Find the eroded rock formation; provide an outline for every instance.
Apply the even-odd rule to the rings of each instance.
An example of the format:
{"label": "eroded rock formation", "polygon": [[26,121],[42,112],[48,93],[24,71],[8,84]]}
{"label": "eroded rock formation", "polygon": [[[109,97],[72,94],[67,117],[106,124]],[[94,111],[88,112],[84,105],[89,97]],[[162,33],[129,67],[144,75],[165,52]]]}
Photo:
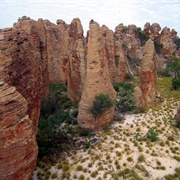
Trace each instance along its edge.
{"label": "eroded rock formation", "polygon": [[145,45],[143,58],[142,61],[142,65],[140,79],[140,85],[139,89],[137,86],[135,89],[135,96],[137,99],[140,107],[151,105],[152,105],[155,99],[156,91],[156,85],[157,87],[156,78],[156,54],[153,41],[150,38],[146,43]]}
{"label": "eroded rock formation", "polygon": [[162,54],[167,58],[172,57],[175,52],[177,47],[174,43],[172,37],[175,36],[171,34],[175,34],[173,33],[175,32],[171,33],[169,28],[166,27],[162,30],[161,35],[160,44],[162,44],[161,54]]}
{"label": "eroded rock formation", "polygon": [[68,95],[71,100],[75,102],[79,102],[81,97],[82,92],[85,79],[86,75],[86,55],[85,42],[83,34],[83,29],[80,21],[77,17],[75,20],[74,18],[69,27],[69,40],[68,55],[69,59],[68,82]]}
{"label": "eroded rock formation", "polygon": [[38,151],[36,141],[36,136],[35,129],[33,125],[32,121],[29,117],[27,110],[28,108],[28,104],[26,100],[17,90],[14,86],[10,86],[4,82],[0,82],[0,141],[0,179],[2,180],[6,179],[11,180],[18,179],[23,180],[27,180],[31,178],[34,169],[36,165],[36,160]]}
{"label": "eroded rock formation", "polygon": [[[134,25],[124,26],[122,23],[117,26],[114,32],[105,26],[100,27],[96,22],[91,21],[87,39],[83,35],[83,29],[80,20],[77,18],[72,21],[70,25],[66,24],[63,20],[57,20],[57,25],[47,20],[42,20],[34,21],[27,17],[23,17],[11,28],[6,28],[0,31],[0,133],[0,179],[21,179],[25,180],[30,178],[35,167],[37,152],[37,146],[35,136],[37,131],[40,108],[40,100],[47,97],[49,93],[49,83],[52,82],[56,83],[60,82],[68,84],[68,94],[71,100],[76,102],[80,101],[78,119],[79,123],[82,128],[94,129],[94,118],[91,113],[92,104],[96,95],[101,93],[110,94],[111,98],[115,101],[116,95],[111,83],[125,81],[125,76],[126,72],[133,74],[141,72],[141,79],[140,86],[135,88],[135,96],[138,100],[140,106],[152,105],[155,98],[156,88],[156,67],[160,70],[166,68],[167,59],[169,59],[175,54],[180,58],[180,53],[173,41],[173,37],[177,37],[177,32],[165,27],[160,34],[161,26],[155,22],[154,24],[146,23],[143,32]],[[102,125],[112,121],[114,111],[114,107],[105,112],[102,116],[97,118],[97,129],[101,129]],[[156,56],[154,46],[154,41],[160,48],[158,58],[158,66],[156,66]],[[155,41],[147,40],[147,36]],[[143,45],[147,41],[146,46]]]}
{"label": "eroded rock formation", "polygon": [[38,124],[38,120],[40,112],[40,101],[43,96],[45,97],[49,89],[49,84],[47,71],[46,44],[45,37],[41,34],[43,30],[42,20],[37,22],[28,19],[26,20],[20,21],[14,25],[14,27],[8,30],[2,30],[1,32],[4,36],[3,41],[0,41],[0,76],[1,88],[0,94],[1,98],[0,121],[1,126],[0,129],[1,137],[0,156],[0,175],[6,179],[30,179],[36,164],[37,153],[36,135]]}
{"label": "eroded rock formation", "polygon": [[[99,26],[99,24],[95,22],[91,22],[90,27],[88,39],[87,65],[87,74],[80,103],[79,104],[79,110],[78,119],[79,125],[83,128],[94,129],[94,118],[92,115],[91,111],[93,103],[94,100],[96,95],[101,93],[106,94],[110,94],[111,97],[114,101],[116,97],[116,93],[112,85],[110,80],[110,76],[108,68],[108,60],[106,54],[105,42],[104,41],[102,30]],[[96,127],[98,129],[102,127],[102,125],[112,121],[114,112],[115,105],[112,108],[108,110],[101,116],[97,118],[97,122]]]}

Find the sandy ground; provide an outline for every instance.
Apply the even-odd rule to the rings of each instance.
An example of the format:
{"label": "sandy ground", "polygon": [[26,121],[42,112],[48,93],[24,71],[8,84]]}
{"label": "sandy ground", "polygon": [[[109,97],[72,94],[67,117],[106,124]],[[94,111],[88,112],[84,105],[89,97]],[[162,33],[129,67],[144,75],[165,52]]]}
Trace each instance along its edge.
{"label": "sandy ground", "polygon": [[[151,108],[147,113],[137,114],[130,114],[124,115],[124,122],[115,122],[113,123],[109,132],[100,132],[96,135],[100,142],[99,144],[92,144],[89,149],[80,149],[75,152],[64,153],[64,159],[60,159],[58,165],[50,167],[51,174],[57,173],[57,179],[99,179],[108,180],[112,179],[116,180],[129,179],[130,177],[134,177],[134,179],[153,180],[163,180],[165,175],[172,174],[174,173],[175,168],[180,168],[180,162],[175,159],[174,156],[180,156],[180,139],[179,130],[178,130],[172,126],[173,119],[177,106],[178,102],[172,99],[156,110]],[[146,134],[151,127],[155,127],[158,131],[158,141],[154,142],[147,141]],[[59,163],[63,165],[68,163],[69,169],[67,172],[57,168]],[[33,180],[37,180],[37,172],[43,172],[43,170],[38,167],[33,176]],[[141,162],[138,158],[141,154],[144,158]],[[82,166],[82,169],[78,170],[77,165]],[[41,179],[45,179],[42,174]],[[173,136],[173,139],[169,138]],[[133,174],[134,171],[136,175]]]}

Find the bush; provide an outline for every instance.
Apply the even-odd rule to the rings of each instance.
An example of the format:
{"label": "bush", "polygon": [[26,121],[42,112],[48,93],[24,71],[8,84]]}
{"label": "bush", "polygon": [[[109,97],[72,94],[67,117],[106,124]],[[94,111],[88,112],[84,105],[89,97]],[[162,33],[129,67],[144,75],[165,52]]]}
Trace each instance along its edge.
{"label": "bush", "polygon": [[68,104],[66,103],[70,101],[64,91],[66,91],[67,90],[65,85],[60,83],[56,84],[51,83],[50,86],[50,92],[48,97],[41,102],[41,109],[39,122],[38,127],[37,141],[38,145],[39,151],[38,157],[41,158],[46,155],[53,155],[57,150],[60,145],[60,141],[61,142],[67,139],[67,134],[59,129],[58,127],[64,122],[68,123],[69,124],[73,123],[72,119],[69,112],[64,110],[64,104]]}
{"label": "bush", "polygon": [[58,177],[57,173],[53,173],[51,177],[52,179],[56,179]]}
{"label": "bush", "polygon": [[180,48],[180,38],[175,37],[174,36],[173,41],[177,46],[177,50],[178,49]]}
{"label": "bush", "polygon": [[144,162],[145,158],[142,154],[138,157],[138,162]]}
{"label": "bush", "polygon": [[147,137],[148,138],[153,142],[158,140],[158,132],[155,128],[151,128],[148,130]]}
{"label": "bush", "polygon": [[141,46],[144,46],[148,39],[149,39],[149,35],[148,37],[145,32],[141,31],[139,31],[137,35],[137,36],[140,40],[141,44]]}
{"label": "bush", "polygon": [[176,77],[178,78],[173,78],[172,81],[172,88],[175,90],[179,90],[180,88],[180,76]]}
{"label": "bush", "polygon": [[93,102],[92,113],[94,117],[96,117],[102,115],[105,111],[113,106],[114,102],[110,97],[110,95],[108,94],[100,94],[95,96],[95,100]]}
{"label": "bush", "polygon": [[114,87],[117,92],[117,96],[116,107],[119,112],[124,113],[122,112],[127,112],[134,111],[137,107],[137,106],[134,96],[133,88],[132,84],[128,83],[121,83],[123,82],[114,84]]}
{"label": "bush", "polygon": [[62,171],[68,171],[70,167],[69,166],[68,164],[64,164],[62,169],[64,170]]}
{"label": "bush", "polygon": [[83,169],[82,165],[78,165],[76,168],[76,171],[82,171]]}
{"label": "bush", "polygon": [[154,39],[154,44],[157,55],[158,54],[162,53],[161,52],[162,47],[163,49],[163,44],[160,44],[160,39],[156,37]]}

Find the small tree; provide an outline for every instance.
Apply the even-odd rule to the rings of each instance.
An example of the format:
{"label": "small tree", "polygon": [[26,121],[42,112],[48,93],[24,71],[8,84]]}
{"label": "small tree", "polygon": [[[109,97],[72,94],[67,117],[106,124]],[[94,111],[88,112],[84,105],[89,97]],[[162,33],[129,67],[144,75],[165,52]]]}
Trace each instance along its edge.
{"label": "small tree", "polygon": [[180,61],[175,55],[173,59],[170,63],[167,64],[167,68],[174,76],[174,77],[172,81],[172,85],[173,89],[176,89],[174,90],[180,89]]}
{"label": "small tree", "polygon": [[128,83],[119,82],[119,83],[114,84],[114,89],[117,91],[117,95],[116,108],[118,111],[119,112],[123,113],[132,111],[136,110],[137,106],[134,96],[134,92],[132,84]]}
{"label": "small tree", "polygon": [[94,133],[96,130],[96,123],[97,117],[101,116],[104,112],[113,106],[114,102],[110,97],[110,95],[108,94],[101,94],[103,93],[100,94],[95,96],[95,100],[93,101],[92,112],[94,119]]}
{"label": "small tree", "polygon": [[158,133],[157,129],[153,128],[151,128],[148,130],[147,137],[148,138],[153,142],[157,141],[158,139]]}
{"label": "small tree", "polygon": [[173,72],[174,77],[177,78],[180,73],[180,59],[179,61],[178,57],[174,56],[172,61],[167,64],[167,68],[172,74]]}

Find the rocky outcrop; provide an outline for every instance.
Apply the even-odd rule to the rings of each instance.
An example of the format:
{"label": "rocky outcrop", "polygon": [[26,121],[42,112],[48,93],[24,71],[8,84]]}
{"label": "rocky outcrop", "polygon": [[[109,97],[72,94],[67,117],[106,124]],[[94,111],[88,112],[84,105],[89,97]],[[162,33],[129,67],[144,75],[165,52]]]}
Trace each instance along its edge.
{"label": "rocky outcrop", "polygon": [[18,179],[27,180],[31,178],[34,169],[36,165],[37,151],[38,151],[36,141],[36,136],[32,121],[29,117],[27,112],[28,104],[25,98],[18,92],[14,86],[10,86],[4,82],[0,82],[0,97],[1,95],[0,102],[0,179],[2,180],[6,179],[11,180]]}
{"label": "rocky outcrop", "polygon": [[80,21],[77,17],[75,20],[74,18],[69,27],[69,36],[68,55],[69,62],[68,79],[68,95],[71,100],[75,102],[79,102],[81,97],[83,87],[86,75],[86,55],[85,42],[83,34],[83,29]]}
{"label": "rocky outcrop", "polygon": [[167,58],[172,57],[175,52],[177,47],[174,43],[172,37],[174,37],[174,33],[175,32],[171,33],[169,28],[166,27],[162,30],[161,35],[160,44],[162,44],[161,54],[162,54]]}
{"label": "rocky outcrop", "polygon": [[[105,44],[104,42],[102,30],[99,26],[99,24],[94,21],[90,23],[90,27],[88,39],[87,65],[87,74],[80,102],[78,112],[79,110],[78,119],[79,124],[82,128],[93,129],[94,129],[94,118],[92,115],[91,111],[93,103],[95,96],[101,93],[106,94],[110,94],[110,96],[114,101],[116,97],[116,92],[112,86],[108,69],[108,62],[106,54]],[[96,128],[99,129],[103,126],[102,125],[112,121],[114,112],[115,105],[112,108],[108,110],[101,116],[97,118],[97,121]]]}
{"label": "rocky outcrop", "polygon": [[[143,58],[142,61],[142,66],[140,78],[140,88],[141,89],[137,88],[135,90],[135,97],[137,97],[138,103],[140,107],[145,106],[152,105],[155,99],[156,91],[156,85],[157,87],[156,78],[156,55],[154,47],[154,43],[153,41],[149,39],[145,45]],[[142,91],[142,97],[140,96],[141,94],[140,90]],[[142,98],[143,96],[143,100]]]}
{"label": "rocky outcrop", "polygon": [[161,30],[161,28],[159,24],[157,23],[153,23],[150,27],[150,36],[151,38],[156,37],[160,35],[159,33]]}
{"label": "rocky outcrop", "polygon": [[22,20],[17,23],[15,23],[13,28],[2,30],[1,33],[4,37],[4,39],[0,41],[0,80],[1,84],[0,91],[0,114],[0,138],[1,142],[0,151],[0,173],[0,177],[7,177],[4,179],[30,179],[36,164],[37,153],[36,135],[40,110],[40,99],[48,94],[49,87],[47,62],[46,55],[46,39],[44,35],[44,31],[43,24],[41,20],[37,22],[29,19],[25,20]]}
{"label": "rocky outcrop", "polygon": [[60,20],[57,21],[57,25],[50,22],[51,21],[45,20],[44,21],[45,30],[47,41],[47,49],[48,69],[50,82],[56,83],[60,82],[63,83],[67,83],[68,75],[68,42],[69,34],[68,36],[69,26],[64,21]]}

